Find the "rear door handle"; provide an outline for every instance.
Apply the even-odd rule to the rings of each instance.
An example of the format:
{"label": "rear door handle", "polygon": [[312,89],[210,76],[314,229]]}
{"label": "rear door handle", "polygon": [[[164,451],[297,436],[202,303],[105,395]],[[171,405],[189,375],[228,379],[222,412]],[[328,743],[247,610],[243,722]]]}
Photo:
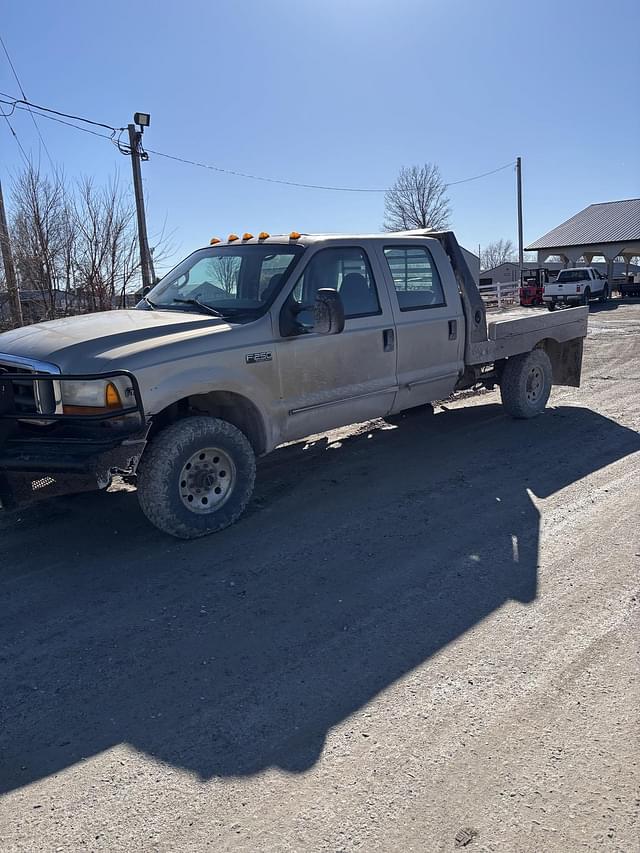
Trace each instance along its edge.
{"label": "rear door handle", "polygon": [[449,340],[455,340],[457,337],[457,320],[449,320],[448,324]]}
{"label": "rear door handle", "polygon": [[395,334],[394,329],[384,329],[383,332],[383,350],[386,352],[392,352],[395,348]]}

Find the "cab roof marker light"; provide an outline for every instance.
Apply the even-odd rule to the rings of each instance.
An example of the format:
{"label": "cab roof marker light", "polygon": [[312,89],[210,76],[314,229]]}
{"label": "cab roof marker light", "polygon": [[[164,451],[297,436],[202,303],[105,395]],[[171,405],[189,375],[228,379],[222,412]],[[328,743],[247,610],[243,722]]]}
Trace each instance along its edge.
{"label": "cab roof marker light", "polygon": [[243,241],[252,239],[254,235],[248,232],[245,232],[242,237],[242,239]]}
{"label": "cab roof marker light", "polygon": [[220,238],[216,237],[212,237],[210,241],[210,245],[214,245],[221,242]]}
{"label": "cab roof marker light", "polygon": [[260,240],[263,240],[269,238],[270,234],[267,232],[263,231],[262,230],[258,236],[259,241]]}
{"label": "cab roof marker light", "polygon": [[227,237],[228,242],[233,242],[238,240],[239,239],[238,235],[232,233]]}
{"label": "cab roof marker light", "polygon": [[296,231],[292,231],[289,236],[289,238],[293,240],[297,240],[301,237],[300,233]]}

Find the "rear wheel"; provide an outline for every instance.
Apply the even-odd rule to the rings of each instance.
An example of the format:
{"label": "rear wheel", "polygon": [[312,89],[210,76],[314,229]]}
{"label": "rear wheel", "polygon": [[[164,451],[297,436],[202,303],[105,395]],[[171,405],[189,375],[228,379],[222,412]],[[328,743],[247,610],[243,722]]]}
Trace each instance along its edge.
{"label": "rear wheel", "polygon": [[504,408],[514,418],[530,418],[539,414],[544,410],[551,391],[552,381],[552,369],[550,359],[543,349],[535,349],[528,353],[509,358],[505,365],[500,382],[501,397]]}
{"label": "rear wheel", "polygon": [[143,455],[138,472],[138,499],[144,514],[160,530],[178,538],[193,539],[221,530],[236,521],[245,509],[253,491],[255,476],[255,456],[248,439],[238,428],[223,420],[204,416],[197,416],[178,421],[160,432],[153,440]]}
{"label": "rear wheel", "polygon": [[549,311],[554,311],[556,307],[556,306],[555,302],[551,301],[549,302],[547,302],[547,307]]}
{"label": "rear wheel", "polygon": [[591,294],[590,292],[590,288],[587,287],[584,292],[582,302],[583,305],[587,305],[588,306]]}

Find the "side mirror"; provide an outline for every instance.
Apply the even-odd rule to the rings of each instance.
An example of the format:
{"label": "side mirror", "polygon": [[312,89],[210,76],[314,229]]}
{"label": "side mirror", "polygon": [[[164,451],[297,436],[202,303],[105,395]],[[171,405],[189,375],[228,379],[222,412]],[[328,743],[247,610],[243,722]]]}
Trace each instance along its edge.
{"label": "side mirror", "polygon": [[332,335],[342,333],[345,323],[344,307],[340,296],[337,290],[328,288],[318,289],[313,309],[314,317],[314,322],[313,331],[318,334],[323,335]]}

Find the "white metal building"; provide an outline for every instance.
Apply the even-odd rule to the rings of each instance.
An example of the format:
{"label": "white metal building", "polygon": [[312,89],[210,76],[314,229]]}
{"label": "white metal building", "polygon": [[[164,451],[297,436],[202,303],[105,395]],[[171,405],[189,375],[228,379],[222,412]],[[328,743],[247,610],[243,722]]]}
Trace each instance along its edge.
{"label": "white metal building", "polygon": [[640,257],[640,198],[592,204],[527,247],[527,251],[537,251],[539,266],[544,266],[548,256],[561,256],[564,266],[575,266],[580,264],[593,265],[593,258],[602,258],[606,264],[606,274],[610,281],[615,278],[614,261],[619,257],[628,272],[632,257]]}

